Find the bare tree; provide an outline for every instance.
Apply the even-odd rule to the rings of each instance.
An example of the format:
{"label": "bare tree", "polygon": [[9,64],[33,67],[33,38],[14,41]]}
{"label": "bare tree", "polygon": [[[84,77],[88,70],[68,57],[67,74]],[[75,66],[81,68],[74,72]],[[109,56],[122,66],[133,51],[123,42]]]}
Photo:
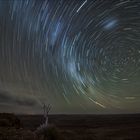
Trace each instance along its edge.
{"label": "bare tree", "polygon": [[44,140],[45,140],[47,135],[48,123],[48,116],[50,109],[51,111],[51,106],[49,103],[46,107],[46,104],[43,104],[43,110],[44,114],[45,122],[38,127],[35,131],[35,132],[37,135],[38,136],[42,136],[43,134]]}
{"label": "bare tree", "polygon": [[43,106],[44,113],[45,123],[44,123],[47,127],[48,123],[48,114],[51,108],[51,105],[49,103],[46,107],[45,103]]}

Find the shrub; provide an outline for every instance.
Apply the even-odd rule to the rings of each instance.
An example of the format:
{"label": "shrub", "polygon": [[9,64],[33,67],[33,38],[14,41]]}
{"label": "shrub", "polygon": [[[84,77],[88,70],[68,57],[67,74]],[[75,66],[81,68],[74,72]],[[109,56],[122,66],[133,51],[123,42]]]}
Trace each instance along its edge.
{"label": "shrub", "polygon": [[17,116],[11,113],[1,113],[0,116],[0,126],[5,127],[13,127],[20,128],[21,126],[21,122],[20,121],[17,117]]}
{"label": "shrub", "polygon": [[45,127],[42,129],[38,131],[37,129],[36,134],[39,140],[40,139],[43,137],[44,140],[64,140],[64,139],[61,135],[59,131],[55,125],[47,125],[49,126]]}

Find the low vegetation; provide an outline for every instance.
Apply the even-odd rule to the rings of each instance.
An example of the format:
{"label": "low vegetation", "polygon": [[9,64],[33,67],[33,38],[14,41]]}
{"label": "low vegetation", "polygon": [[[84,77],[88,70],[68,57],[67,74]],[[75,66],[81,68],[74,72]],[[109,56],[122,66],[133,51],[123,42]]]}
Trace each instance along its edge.
{"label": "low vegetation", "polygon": [[140,116],[139,114],[133,115],[98,115],[100,116],[94,115],[50,115],[49,118],[49,123],[45,129],[41,129],[45,132],[39,134],[39,136],[36,132],[37,128],[44,122],[42,116],[38,115],[27,115],[17,116],[13,114],[7,114],[3,113],[5,114],[0,114],[0,140],[140,140]]}
{"label": "low vegetation", "polygon": [[40,130],[43,132],[37,131],[33,131],[26,129],[22,128],[23,125],[22,125],[20,121],[17,117],[17,116],[13,114],[3,113],[1,114],[0,115],[0,140],[63,140],[62,136],[60,135],[59,131],[55,125],[51,125],[51,124],[46,127]]}

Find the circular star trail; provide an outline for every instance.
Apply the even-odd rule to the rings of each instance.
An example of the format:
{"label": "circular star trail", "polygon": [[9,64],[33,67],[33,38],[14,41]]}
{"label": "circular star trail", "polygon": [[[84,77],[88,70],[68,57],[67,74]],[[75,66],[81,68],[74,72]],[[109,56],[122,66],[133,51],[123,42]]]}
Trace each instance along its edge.
{"label": "circular star trail", "polygon": [[93,1],[89,0],[39,0],[41,1],[35,0],[9,0],[0,2],[0,29],[1,33],[0,44],[0,78],[1,90],[7,91],[7,95],[17,100],[24,102],[24,100],[29,99],[38,104],[45,102],[53,104],[55,112],[92,112],[121,111],[137,112],[139,110],[140,100],[140,17],[140,0],[97,0]]}

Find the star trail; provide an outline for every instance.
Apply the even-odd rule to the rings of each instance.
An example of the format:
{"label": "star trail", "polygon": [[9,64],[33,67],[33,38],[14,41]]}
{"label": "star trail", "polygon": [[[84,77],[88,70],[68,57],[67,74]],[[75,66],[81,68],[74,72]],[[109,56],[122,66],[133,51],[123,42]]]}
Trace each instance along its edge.
{"label": "star trail", "polygon": [[5,111],[21,112],[21,108],[23,112],[38,112],[43,102],[52,104],[54,113],[114,113],[139,112],[140,106],[140,0],[93,0],[32,0],[0,0],[0,71],[0,111],[7,110]]}

